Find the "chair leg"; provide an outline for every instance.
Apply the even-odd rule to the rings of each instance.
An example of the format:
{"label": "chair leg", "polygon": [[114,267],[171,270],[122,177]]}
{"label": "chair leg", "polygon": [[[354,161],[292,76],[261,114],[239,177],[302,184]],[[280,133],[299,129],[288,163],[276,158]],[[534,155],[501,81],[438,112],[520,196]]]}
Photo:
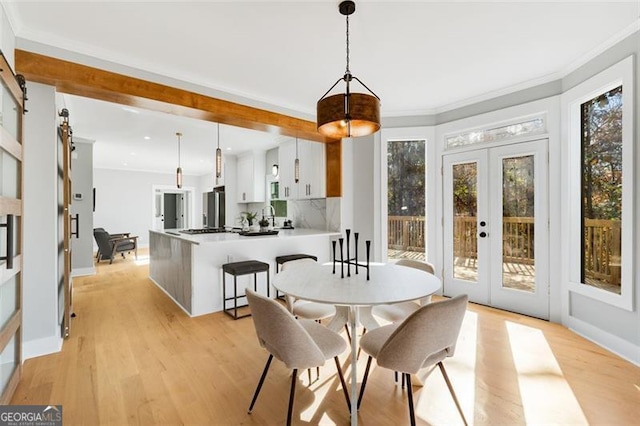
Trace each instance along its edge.
{"label": "chair leg", "polygon": [[448,387],[453,398],[457,408],[463,420],[465,426],[467,425],[467,422],[461,407],[451,383],[442,362],[439,362],[438,365],[442,373]]}
{"label": "chair leg", "polygon": [[408,396],[408,400],[410,415],[410,422],[411,426],[415,426],[416,422],[415,421],[415,416],[413,398],[411,381],[409,373],[403,373],[403,376],[406,377],[407,388]]}
{"label": "chair leg", "polygon": [[348,325],[346,324],[345,323],[345,328],[349,343],[351,343],[351,337]]}
{"label": "chair leg", "polygon": [[274,356],[270,354],[256,389],[249,408],[248,412],[250,415],[252,411],[255,403],[260,392],[262,386],[265,379],[270,366],[270,364]]}
{"label": "chair leg", "polygon": [[357,409],[361,408],[360,407],[364,392],[366,385],[369,372],[372,359],[371,355],[368,358],[366,367],[363,379],[358,398],[357,405]]}
{"label": "chair leg", "polygon": [[311,369],[307,369],[308,375],[308,379],[309,385],[311,384],[312,380],[311,373]]}
{"label": "chair leg", "polygon": [[350,398],[348,392],[347,387],[341,367],[339,361],[338,356],[334,357],[334,358],[336,365],[337,370],[341,383],[349,411],[351,410],[351,405]]}
{"label": "chair leg", "polygon": [[297,379],[297,374],[298,370],[294,369],[292,374],[291,387],[290,394],[288,411],[287,418],[287,426],[291,426],[291,420],[292,416],[293,406],[295,391],[295,387]]}

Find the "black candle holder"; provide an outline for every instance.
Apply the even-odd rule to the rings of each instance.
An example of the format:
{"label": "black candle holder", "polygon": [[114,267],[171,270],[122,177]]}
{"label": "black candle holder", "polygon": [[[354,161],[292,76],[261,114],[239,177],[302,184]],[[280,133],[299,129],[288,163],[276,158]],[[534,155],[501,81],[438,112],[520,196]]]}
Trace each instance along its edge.
{"label": "black candle holder", "polygon": [[[340,256],[341,278],[344,278],[344,265],[347,264],[347,277],[351,277],[351,266],[355,266],[354,270],[355,274],[359,274],[359,268],[365,268],[367,272],[366,280],[370,280],[369,268],[370,264],[370,252],[371,240],[365,240],[366,252],[366,264],[361,264],[358,260],[358,245],[359,233],[354,232],[355,250],[355,257],[351,258],[350,255],[350,242],[351,230],[349,229],[345,229],[346,239],[342,237],[338,239],[340,250]],[[336,274],[336,241],[332,241],[333,251],[333,273]],[[344,250],[346,250],[346,260],[344,257]],[[342,249],[346,242],[346,249]]]}

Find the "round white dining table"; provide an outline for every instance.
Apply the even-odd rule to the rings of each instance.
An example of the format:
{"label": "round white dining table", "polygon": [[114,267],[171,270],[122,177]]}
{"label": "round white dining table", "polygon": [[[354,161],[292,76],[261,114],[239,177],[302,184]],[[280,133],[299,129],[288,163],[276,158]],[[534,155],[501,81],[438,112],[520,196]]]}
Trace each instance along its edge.
{"label": "round white dining table", "polygon": [[372,307],[376,305],[397,303],[420,299],[436,292],[442,286],[439,278],[422,270],[393,264],[370,264],[369,281],[365,268],[360,267],[356,275],[354,265],[350,266],[350,276],[347,276],[347,265],[342,266],[345,275],[342,279],[341,264],[337,262],[335,267],[331,264],[322,265],[309,262],[305,262],[285,269],[274,276],[273,285],[278,291],[303,300],[336,305],[336,314],[327,327],[338,332],[345,324],[349,324],[351,335],[351,425],[357,425],[357,339],[356,327],[359,323],[370,330],[380,326],[371,313]]}

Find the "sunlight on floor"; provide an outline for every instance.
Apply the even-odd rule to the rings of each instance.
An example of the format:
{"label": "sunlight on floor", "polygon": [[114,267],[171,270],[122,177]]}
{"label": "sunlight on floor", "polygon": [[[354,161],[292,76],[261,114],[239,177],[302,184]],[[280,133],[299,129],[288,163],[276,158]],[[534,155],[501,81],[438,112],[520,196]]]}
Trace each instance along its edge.
{"label": "sunlight on floor", "polygon": [[150,259],[148,255],[144,256],[137,256],[139,257],[135,260],[135,264],[138,266],[148,265],[149,263],[149,259]]}
{"label": "sunlight on floor", "polygon": [[[338,378],[335,374],[335,365],[331,359],[321,368],[321,376],[319,380],[316,380],[316,374],[315,369],[312,369],[312,383],[308,386],[308,380],[306,373],[301,373],[302,383],[298,384],[302,386],[307,386],[310,391],[313,392],[313,402],[305,409],[300,414],[300,419],[305,422],[316,424],[335,424],[335,421],[331,419],[321,406],[327,394],[336,384]],[[330,371],[333,367],[333,372],[330,372],[331,376],[326,377],[323,370],[328,368]],[[340,383],[335,390],[342,392]],[[320,418],[317,417],[321,412],[322,414]]]}
{"label": "sunlight on floor", "polygon": [[542,332],[538,329],[507,321],[506,325],[514,363],[517,373],[518,381],[525,418],[527,424],[588,424],[583,412],[569,385],[564,378],[563,374]]}

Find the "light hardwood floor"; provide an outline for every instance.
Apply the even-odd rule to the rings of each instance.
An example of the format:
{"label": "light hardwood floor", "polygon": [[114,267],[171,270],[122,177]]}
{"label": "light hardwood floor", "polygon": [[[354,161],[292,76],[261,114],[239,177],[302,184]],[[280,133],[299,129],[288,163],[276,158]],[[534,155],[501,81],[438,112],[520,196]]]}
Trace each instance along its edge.
{"label": "light hardwood floor", "polygon": [[[99,264],[97,276],[75,278],[74,320],[70,339],[66,340],[60,353],[27,360],[24,365],[24,375],[11,404],[63,404],[64,425],[186,424],[208,425],[285,424],[290,372],[278,361],[274,361],[253,413],[247,415],[247,408],[268,354],[258,346],[250,317],[235,321],[220,313],[191,319],[148,279],[148,266],[144,264],[145,253],[141,251],[138,264],[131,259]],[[636,425],[640,414],[640,369],[558,325],[470,304],[454,357],[444,362],[470,424],[503,425],[538,424],[571,424]],[[300,374],[294,410],[295,424],[348,425],[349,417],[333,362],[328,362],[321,370],[320,378],[309,385],[305,372]],[[393,372],[375,367],[371,375],[358,417],[361,425],[389,425],[408,424],[406,391],[393,381]],[[462,424],[439,370],[433,371],[415,391],[418,424]],[[350,374],[346,353],[341,358],[346,374]],[[367,357],[361,356],[358,371],[363,372]]]}

